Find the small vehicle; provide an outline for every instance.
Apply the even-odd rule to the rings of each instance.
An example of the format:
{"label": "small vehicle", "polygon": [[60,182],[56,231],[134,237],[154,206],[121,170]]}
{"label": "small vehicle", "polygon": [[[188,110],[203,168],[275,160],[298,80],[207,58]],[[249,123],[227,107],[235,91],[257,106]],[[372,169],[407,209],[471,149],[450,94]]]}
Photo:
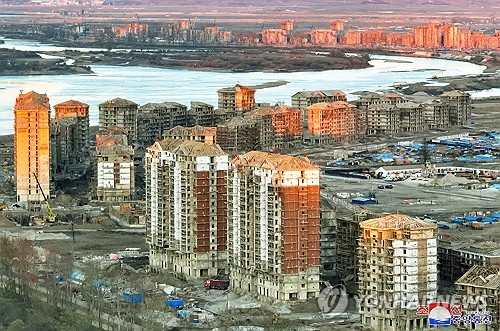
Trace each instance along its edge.
{"label": "small vehicle", "polygon": [[393,185],[392,184],[389,184],[385,185],[385,188],[388,189],[392,189],[393,187]]}
{"label": "small vehicle", "polygon": [[229,280],[207,280],[206,282],[205,280],[204,286],[209,288],[210,289],[215,289],[224,290],[228,289],[229,285]]}
{"label": "small vehicle", "polygon": [[383,189],[386,187],[383,185],[378,185],[378,189]]}

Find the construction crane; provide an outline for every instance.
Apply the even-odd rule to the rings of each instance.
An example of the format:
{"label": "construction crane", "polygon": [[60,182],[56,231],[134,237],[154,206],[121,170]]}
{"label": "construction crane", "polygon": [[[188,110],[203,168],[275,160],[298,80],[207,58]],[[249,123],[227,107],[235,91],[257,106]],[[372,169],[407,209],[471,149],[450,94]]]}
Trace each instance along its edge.
{"label": "construction crane", "polygon": [[33,174],[36,180],[38,186],[41,192],[47,207],[49,215],[48,218],[48,222],[53,223],[56,221],[56,216],[53,212],[51,207],[45,194],[39,182],[37,175],[34,172]]}

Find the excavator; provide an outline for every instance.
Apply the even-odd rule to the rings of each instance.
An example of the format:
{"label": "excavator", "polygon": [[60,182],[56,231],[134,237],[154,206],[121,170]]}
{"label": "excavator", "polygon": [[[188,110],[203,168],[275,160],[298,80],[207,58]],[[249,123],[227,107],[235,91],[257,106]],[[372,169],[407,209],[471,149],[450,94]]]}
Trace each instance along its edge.
{"label": "excavator", "polygon": [[55,223],[56,219],[56,215],[54,214],[46,196],[39,182],[37,175],[34,172],[33,174],[36,180],[38,186],[41,192],[47,207],[49,215],[48,216],[48,222],[51,223]]}

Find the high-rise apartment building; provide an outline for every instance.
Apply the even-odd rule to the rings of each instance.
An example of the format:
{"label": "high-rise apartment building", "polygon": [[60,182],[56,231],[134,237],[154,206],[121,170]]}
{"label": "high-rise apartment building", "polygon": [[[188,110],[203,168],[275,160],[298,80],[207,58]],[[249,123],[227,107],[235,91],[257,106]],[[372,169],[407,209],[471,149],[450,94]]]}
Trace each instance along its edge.
{"label": "high-rise apartment building", "polygon": [[55,119],[51,124],[51,146],[53,146],[52,157],[53,169],[60,169],[60,165],[64,166],[68,165],[89,164],[90,151],[89,136],[89,105],[75,100],[69,100],[65,102],[54,105],[55,115]]}
{"label": "high-rise apartment building", "polygon": [[382,300],[388,304],[381,307],[367,307],[360,304],[359,311],[363,325],[377,331],[396,331],[424,329],[428,325],[427,316],[417,314],[417,304],[427,304],[431,300],[436,300],[437,294],[437,226],[431,223],[415,219],[405,215],[389,215],[384,217],[367,220],[360,223],[360,231],[358,255],[358,262],[359,294],[363,297],[367,296]]}
{"label": "high-rise apartment building", "polygon": [[120,98],[114,98],[116,99],[109,100],[99,105],[99,130],[105,130],[112,127],[119,127],[125,130],[129,144],[134,144],[137,139],[137,119],[138,105],[131,101]]}
{"label": "high-rise apartment building", "polygon": [[231,288],[239,293],[250,293],[264,300],[275,302],[285,302],[317,297],[319,290],[320,246],[320,218],[319,169],[303,159],[289,156],[254,151],[236,157],[232,162],[228,178],[228,255],[229,259]]}
{"label": "high-rise apartment building", "polygon": [[49,100],[46,94],[40,94],[32,91],[27,93],[22,93],[17,97],[14,109],[15,120],[14,129],[14,145],[15,167],[17,198],[17,202],[39,202],[44,200],[42,193],[37,184],[34,174],[37,176],[41,186],[46,196],[49,196],[50,170],[50,138],[49,127],[50,109]]}
{"label": "high-rise apartment building", "polygon": [[215,127],[201,127],[203,126],[185,127],[178,126],[168,130],[164,131],[163,138],[170,138],[177,139],[190,140],[202,142],[207,144],[212,145],[216,143],[216,131],[217,131]]}
{"label": "high-rise apartment building", "polygon": [[146,213],[147,241],[150,248],[150,266],[159,271],[167,271],[181,274],[187,277],[214,277],[224,273],[227,265],[227,183],[228,157],[218,145],[195,141],[167,138],[154,144],[148,148],[145,159],[146,177]]}

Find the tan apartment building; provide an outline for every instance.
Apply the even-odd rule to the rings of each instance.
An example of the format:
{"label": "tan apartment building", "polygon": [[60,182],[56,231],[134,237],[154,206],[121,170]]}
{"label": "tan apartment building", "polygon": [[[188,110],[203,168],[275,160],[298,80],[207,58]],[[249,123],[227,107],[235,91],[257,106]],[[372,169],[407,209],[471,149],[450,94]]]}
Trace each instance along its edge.
{"label": "tan apartment building", "polygon": [[191,101],[189,113],[190,119],[188,125],[192,126],[196,125],[210,127],[216,125],[216,116],[214,106],[209,104],[198,101]]}
{"label": "tan apartment building", "polygon": [[193,127],[184,127],[178,126],[171,129],[163,132],[163,138],[167,138],[188,140],[197,141],[212,145],[216,144],[216,135],[217,129],[214,127],[203,127],[198,125]]}
{"label": "tan apartment building", "polygon": [[46,94],[39,94],[32,91],[27,93],[22,93],[17,97],[14,109],[14,153],[16,184],[16,192],[17,202],[29,203],[34,202],[37,206],[39,202],[44,201],[42,193],[37,184],[34,173],[35,173],[46,196],[50,196],[49,188],[50,184],[50,135],[49,131],[50,109],[49,100]]}
{"label": "tan apartment building", "polygon": [[255,108],[255,90],[249,87],[238,84],[235,87],[225,88],[218,90],[218,109],[231,112],[238,112],[247,111],[251,110]]}
{"label": "tan apartment building", "polygon": [[359,283],[359,295],[388,300],[393,304],[380,307],[367,307],[361,303],[359,310],[363,326],[376,331],[399,331],[423,329],[428,326],[427,316],[417,315],[417,302],[426,302],[437,297],[437,226],[405,215],[389,215],[382,217],[364,221],[360,223],[360,232],[358,254],[359,269],[358,273]]}
{"label": "tan apartment building", "polygon": [[89,136],[90,138],[89,129],[89,105],[75,100],[70,100],[54,105],[55,115],[55,120],[68,117],[76,119],[75,146],[76,162],[83,162],[88,160],[90,153]]}
{"label": "tan apartment building", "polygon": [[307,108],[312,105],[318,103],[328,103],[336,101],[347,101],[347,97],[345,93],[339,90],[321,90],[319,91],[301,91],[294,94],[291,98],[291,103],[293,108],[299,109],[303,109],[303,127],[307,127]]}
{"label": "tan apartment building", "polygon": [[[456,281],[455,286],[456,293],[459,297],[459,301],[462,305],[462,311],[472,311],[470,312],[481,311],[492,317],[487,319],[491,321],[491,324],[475,323],[463,324],[464,329],[468,330],[489,331],[494,331],[499,330],[500,322],[500,309],[499,305],[500,299],[500,268],[486,266],[474,265],[461,277]],[[479,315],[481,323],[486,315]]]}
{"label": "tan apartment building", "polygon": [[238,116],[217,125],[217,141],[221,148],[228,153],[240,153],[260,149],[259,142],[259,135],[260,129],[259,122],[254,118]]}
{"label": "tan apartment building", "polygon": [[441,129],[446,128],[450,126],[449,109],[449,105],[439,100],[432,100],[423,103],[425,120],[426,126],[431,129]]}
{"label": "tan apartment building", "polygon": [[198,277],[215,277],[227,271],[227,185],[228,157],[218,145],[210,145],[196,141],[166,138],[149,147],[145,156],[146,179],[146,222],[147,240],[150,250],[150,265],[155,271],[179,273],[187,278]]}
{"label": "tan apartment building", "polygon": [[329,103],[317,103],[307,108],[308,116],[308,134],[315,136],[313,139],[318,142],[345,142],[350,141],[364,134],[364,132],[356,132],[357,128],[361,127],[362,123],[356,123],[356,120],[364,121],[364,117],[357,113],[361,111],[355,106],[344,101],[337,101]]}
{"label": "tan apartment building", "polygon": [[400,132],[417,132],[422,131],[426,129],[424,107],[420,104],[412,102],[406,102],[395,105],[397,106],[394,107],[398,110],[400,119],[399,120],[399,124]]}
{"label": "tan apartment building", "polygon": [[114,127],[119,127],[125,130],[129,144],[131,145],[135,143],[137,139],[137,119],[138,105],[132,101],[120,98],[114,98],[116,99],[109,100],[103,103],[99,104],[99,130],[105,130]]}
{"label": "tan apartment building", "polygon": [[133,147],[128,145],[127,131],[119,127],[115,127],[99,132],[96,136],[96,145],[94,173],[95,178],[93,187],[94,191],[93,198],[98,201],[107,202],[121,202],[133,200],[135,196],[135,180],[134,157],[134,151]]}
{"label": "tan apartment building", "polygon": [[259,299],[271,302],[286,302],[317,297],[319,290],[320,248],[320,216],[319,169],[303,159],[284,155],[253,151],[234,158],[230,165],[228,185],[228,253],[231,287],[234,291],[257,296]]}

